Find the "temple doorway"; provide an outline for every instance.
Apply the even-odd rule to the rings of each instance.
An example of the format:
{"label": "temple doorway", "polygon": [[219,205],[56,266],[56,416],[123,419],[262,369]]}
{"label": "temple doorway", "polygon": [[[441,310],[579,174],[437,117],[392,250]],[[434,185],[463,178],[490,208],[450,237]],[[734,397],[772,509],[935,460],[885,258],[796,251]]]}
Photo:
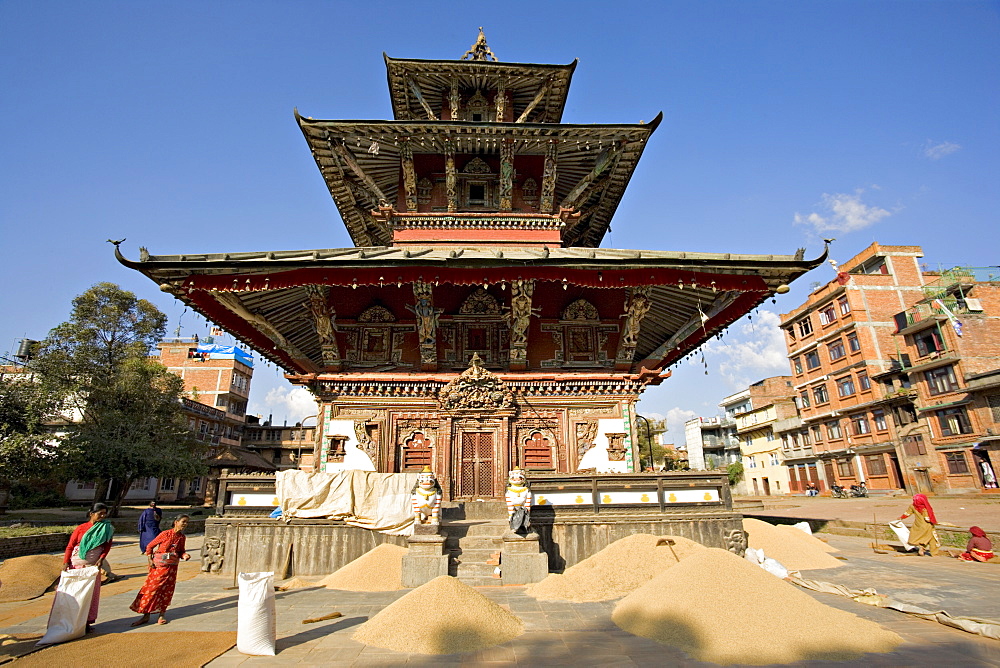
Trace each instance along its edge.
{"label": "temple doorway", "polygon": [[456,496],[466,498],[492,498],[496,496],[494,486],[495,470],[495,459],[494,436],[493,432],[483,431],[461,432],[459,464],[459,487]]}

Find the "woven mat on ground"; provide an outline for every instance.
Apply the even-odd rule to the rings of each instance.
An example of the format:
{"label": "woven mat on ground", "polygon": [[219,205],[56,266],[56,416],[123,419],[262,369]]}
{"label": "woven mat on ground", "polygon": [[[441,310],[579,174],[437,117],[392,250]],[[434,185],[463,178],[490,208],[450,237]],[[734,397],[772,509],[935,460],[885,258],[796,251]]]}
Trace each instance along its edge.
{"label": "woven mat on ground", "polygon": [[40,596],[59,579],[62,568],[62,557],[58,555],[32,555],[7,559],[0,567],[0,603],[29,600]]}
{"label": "woven mat on ground", "polygon": [[11,668],[51,668],[55,666],[100,666],[104,668],[148,668],[151,664],[172,666],[176,668],[194,668],[202,666],[233,647],[236,641],[236,632],[156,632],[133,631],[125,633],[95,634],[76,640],[46,648],[18,659],[11,664]]}
{"label": "woven mat on ground", "polygon": [[40,634],[0,634],[0,664],[8,662],[14,658],[29,653],[36,649],[35,643],[42,637]]}

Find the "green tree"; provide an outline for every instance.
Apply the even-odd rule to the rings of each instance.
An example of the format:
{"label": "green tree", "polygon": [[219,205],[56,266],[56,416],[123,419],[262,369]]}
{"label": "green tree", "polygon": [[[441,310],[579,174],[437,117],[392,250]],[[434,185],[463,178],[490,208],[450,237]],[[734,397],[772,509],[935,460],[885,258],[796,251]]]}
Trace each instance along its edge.
{"label": "green tree", "polygon": [[61,439],[50,429],[61,420],[60,411],[64,405],[62,397],[38,381],[34,374],[26,372],[0,373],[0,505],[4,505],[9,487],[17,481],[35,480],[52,475],[60,459]]}
{"label": "green tree", "polygon": [[[654,420],[639,416],[636,422],[636,438],[642,471],[649,466],[657,466],[672,456],[676,458],[676,452],[671,448],[664,448],[659,442],[658,436],[667,431],[666,419]],[[650,453],[652,449],[652,461],[650,461]],[[647,433],[647,419],[649,428]]]}
{"label": "green tree", "polygon": [[100,283],[74,299],[70,319],[50,331],[34,364],[42,377],[44,386],[58,388],[81,417],[67,436],[65,457],[68,475],[77,479],[99,481],[96,497],[103,498],[114,481],[113,517],[117,515],[122,500],[133,481],[146,477],[183,477],[201,472],[202,450],[187,428],[182,406],[183,382],[149,357],[151,349],[165,334],[166,316],[151,303],[111,283]]}

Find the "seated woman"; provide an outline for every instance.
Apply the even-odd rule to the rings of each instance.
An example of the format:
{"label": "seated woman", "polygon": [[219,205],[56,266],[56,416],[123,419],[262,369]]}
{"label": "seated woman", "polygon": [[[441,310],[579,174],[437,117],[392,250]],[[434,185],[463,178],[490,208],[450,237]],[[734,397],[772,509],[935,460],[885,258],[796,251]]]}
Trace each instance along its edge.
{"label": "seated woman", "polygon": [[984,530],[977,526],[974,526],[969,528],[972,537],[968,542],[965,553],[958,555],[958,558],[966,561],[971,561],[986,562],[993,558],[992,544]]}

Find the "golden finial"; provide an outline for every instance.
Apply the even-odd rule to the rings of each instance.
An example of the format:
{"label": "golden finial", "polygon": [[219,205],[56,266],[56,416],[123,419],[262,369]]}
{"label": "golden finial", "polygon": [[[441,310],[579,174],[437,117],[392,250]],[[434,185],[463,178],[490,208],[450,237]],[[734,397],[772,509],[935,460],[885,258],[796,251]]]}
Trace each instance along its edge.
{"label": "golden finial", "polygon": [[425,465],[422,470],[421,473],[434,473],[429,465]]}
{"label": "golden finial", "polygon": [[483,31],[483,27],[479,27],[479,33],[476,42],[470,48],[461,58],[462,60],[483,61],[497,61],[497,58],[488,45]]}

